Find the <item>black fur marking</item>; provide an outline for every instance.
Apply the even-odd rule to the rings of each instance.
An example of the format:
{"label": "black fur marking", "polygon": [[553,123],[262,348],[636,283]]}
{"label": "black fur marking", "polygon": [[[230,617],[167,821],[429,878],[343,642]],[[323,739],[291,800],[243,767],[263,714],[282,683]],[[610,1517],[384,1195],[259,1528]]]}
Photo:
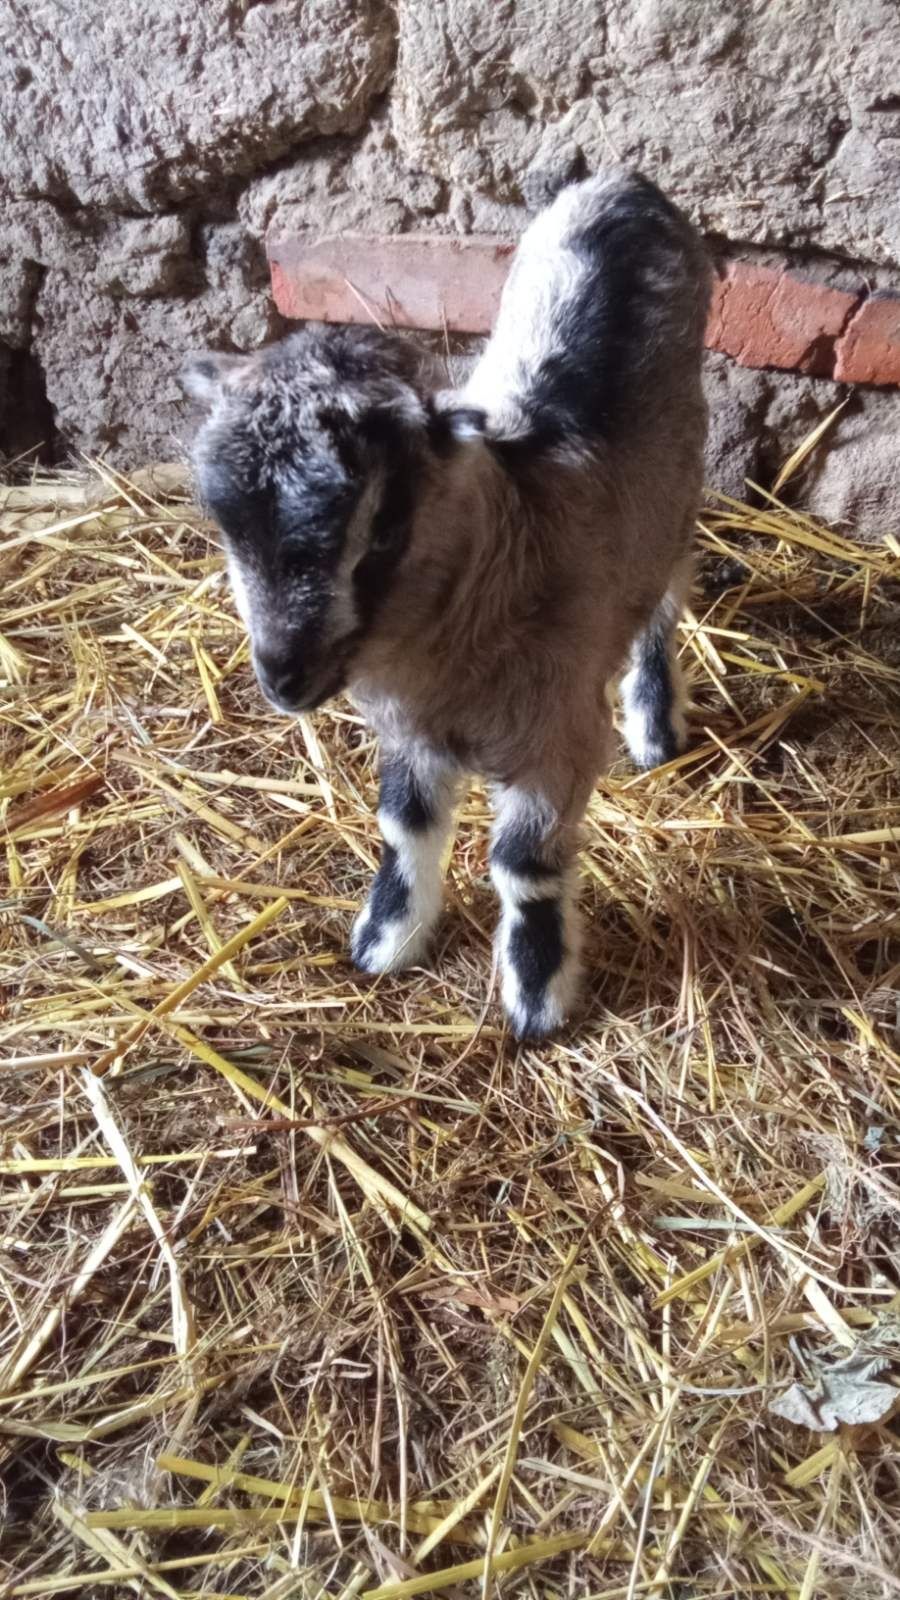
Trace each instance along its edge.
{"label": "black fur marking", "polygon": [[296,367],[308,370],[313,362],[326,363],[340,384],[359,384],[383,377],[387,373],[402,380],[412,381],[420,365],[420,357],[415,345],[376,328],[321,326],[309,324],[261,352],[264,365],[275,372]]}
{"label": "black fur marking", "polygon": [[362,486],[349,480],[337,457],[303,459],[301,439],[288,481],[252,479],[223,456],[205,464],[201,474],[201,490],[205,502],[232,547],[239,552],[252,551],[265,568],[273,562],[302,560],[304,564],[332,564],[339,557],[345,531]]}
{"label": "black fur marking", "polygon": [[249,487],[241,474],[234,469],[226,457],[217,457],[202,464],[200,474],[200,490],[205,507],[215,519],[226,536],[237,547],[245,541],[252,542],[259,531],[266,531],[271,521],[271,495],[263,489]]}
{"label": "black fur marking", "polygon": [[658,751],[658,764],[663,765],[676,759],[680,753],[680,744],[670,723],[666,727],[661,727],[656,735],[656,739]]}
{"label": "black fur marking", "polygon": [[398,436],[387,447],[387,475],[380,504],[372,520],[369,549],[355,568],[353,578],[355,595],[362,625],[366,627],[371,623],[386,593],[392,578],[409,544],[421,470],[417,454],[406,438]]}
{"label": "black fur marking", "polygon": [[417,834],[425,832],[434,822],[434,812],[428,798],[408,764],[399,757],[383,761],[380,778],[379,807],[411,833]]}
{"label": "black fur marking", "polygon": [[652,381],[654,346],[665,333],[665,278],[674,271],[683,273],[681,262],[690,247],[680,214],[650,183],[637,179],[606,204],[590,225],[569,241],[586,268],[580,294],[561,307],[556,350],[540,364],[525,402],[531,449],[555,447],[574,438],[612,440],[629,425],[630,414],[644,384]]}
{"label": "black fur marking", "polygon": [[522,197],[529,215],[534,215],[544,208],[564,189],[588,176],[588,165],[583,151],[579,148],[568,157],[563,157],[549,167],[533,169],[525,173],[521,181]]}
{"label": "black fur marking", "polygon": [[353,577],[354,593],[362,630],[367,629],[374,619],[386,594],[392,577],[399,563],[403,551],[391,552],[370,549],[361,559],[354,570]]}
{"label": "black fur marking", "polygon": [[409,901],[409,889],[400,872],[398,856],[392,846],[385,843],[380,867],[374,879],[368,904],[369,914],[363,930],[354,938],[352,954],[355,961],[361,961],[380,938],[384,925],[401,919],[407,912]]}
{"label": "black fur marking", "polygon": [[671,717],[674,701],[674,696],[667,638],[659,628],[649,627],[641,637],[639,642],[638,675],[635,682],[634,700],[652,717],[667,718]]}
{"label": "black fur marking", "polygon": [[544,879],[557,875],[559,871],[559,862],[548,861],[543,851],[544,840],[539,825],[533,821],[514,828],[507,828],[496,837],[491,847],[491,862],[511,873],[537,879]]}
{"label": "black fur marking", "polygon": [[646,719],[649,741],[657,752],[660,764],[675,759],[679,752],[678,743],[672,720],[675,698],[667,636],[659,627],[650,626],[641,637],[638,647],[637,670],[632,682],[631,699]]}
{"label": "black fur marking", "polygon": [[549,984],[562,965],[564,954],[561,905],[559,899],[547,898],[528,902],[518,909],[515,922],[510,934],[508,948],[509,958],[515,969],[524,1004],[529,1012],[540,1008]]}

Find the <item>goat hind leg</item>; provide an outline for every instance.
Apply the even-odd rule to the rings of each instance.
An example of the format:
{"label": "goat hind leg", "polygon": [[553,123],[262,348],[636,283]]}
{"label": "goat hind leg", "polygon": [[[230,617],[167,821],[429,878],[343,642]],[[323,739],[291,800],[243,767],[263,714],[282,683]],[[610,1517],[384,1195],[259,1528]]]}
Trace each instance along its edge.
{"label": "goat hind leg", "polygon": [[356,965],[369,973],[396,971],[418,964],[426,954],[443,903],[442,860],[451,830],[460,777],[458,769],[431,751],[416,748],[392,750],[382,756],[378,818],[384,842],[381,862],[366,904],[355,921],[351,941],[351,954]]}
{"label": "goat hind leg", "polygon": [[676,631],[686,596],[689,573],[685,568],[672,584],[632,647],[629,666],[621,685],[626,745],[636,765],[648,770],[672,760],[685,749],[687,739],[687,726],[684,711],[686,698],[676,645]]}

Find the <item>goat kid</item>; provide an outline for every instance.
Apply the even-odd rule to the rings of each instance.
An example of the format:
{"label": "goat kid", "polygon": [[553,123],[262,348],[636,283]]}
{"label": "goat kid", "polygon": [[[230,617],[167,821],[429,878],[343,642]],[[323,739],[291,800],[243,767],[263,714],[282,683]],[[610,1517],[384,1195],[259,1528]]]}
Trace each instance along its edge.
{"label": "goat kid", "polygon": [[408,341],[373,330],[307,327],[256,355],[196,357],[185,370],[185,386],[208,412],[192,449],[200,495],[220,527],[237,605],[250,633],[256,674],[267,699],[286,714],[309,710],[346,687],[380,738],[382,861],[352,936],[353,959],[368,973],[393,971],[424,960],[442,906],[441,866],[463,777],[474,770],[489,780],[497,807],[489,863],[502,906],[497,946],[504,1004],[518,1036],[544,1036],[564,1022],[577,996],[579,942],[573,883],[579,823],[611,745],[609,689],[623,670],[624,734],[634,760],[645,769],[676,756],[685,737],[673,636],[689,583],[692,530],[700,494],[706,415],[699,374],[711,276],[702,243],[688,222],[649,180],[615,169],[564,190],[524,233],[505,287],[495,330],[462,390],[436,393],[425,359]]}

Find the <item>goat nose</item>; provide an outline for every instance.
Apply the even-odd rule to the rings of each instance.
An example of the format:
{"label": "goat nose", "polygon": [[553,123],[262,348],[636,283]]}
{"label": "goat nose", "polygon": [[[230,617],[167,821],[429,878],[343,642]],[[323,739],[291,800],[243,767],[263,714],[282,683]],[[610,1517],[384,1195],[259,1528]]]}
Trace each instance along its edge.
{"label": "goat nose", "polygon": [[264,692],[272,698],[286,700],[292,698],[296,693],[301,683],[303,675],[295,664],[286,664],[283,657],[257,653],[255,663],[257,675]]}

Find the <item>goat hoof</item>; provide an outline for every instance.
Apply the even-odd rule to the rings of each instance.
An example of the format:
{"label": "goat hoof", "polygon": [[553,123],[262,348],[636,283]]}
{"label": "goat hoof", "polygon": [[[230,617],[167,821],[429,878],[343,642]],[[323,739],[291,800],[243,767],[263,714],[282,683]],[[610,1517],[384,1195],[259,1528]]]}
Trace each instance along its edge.
{"label": "goat hoof", "polygon": [[686,733],[668,728],[656,734],[648,736],[640,743],[636,742],[630,745],[630,753],[635,764],[641,771],[651,771],[674,760],[686,750],[688,742]]}
{"label": "goat hoof", "polygon": [[427,954],[430,938],[428,930],[423,930],[420,924],[411,924],[401,919],[377,921],[366,908],[358,917],[353,929],[350,945],[351,957],[356,967],[371,975],[398,972],[421,964]]}
{"label": "goat hoof", "polygon": [[560,998],[549,992],[540,996],[518,997],[516,1001],[505,1006],[510,1031],[517,1040],[523,1042],[535,1042],[550,1038],[561,1030],[568,1020],[571,1007],[561,1002]]}
{"label": "goat hoof", "polygon": [[538,1008],[525,1011],[521,1010],[509,1015],[510,1029],[517,1041],[524,1043],[529,1042],[539,1042],[555,1035],[565,1025],[566,1017],[562,1012],[554,1010],[548,1012],[547,1008]]}

